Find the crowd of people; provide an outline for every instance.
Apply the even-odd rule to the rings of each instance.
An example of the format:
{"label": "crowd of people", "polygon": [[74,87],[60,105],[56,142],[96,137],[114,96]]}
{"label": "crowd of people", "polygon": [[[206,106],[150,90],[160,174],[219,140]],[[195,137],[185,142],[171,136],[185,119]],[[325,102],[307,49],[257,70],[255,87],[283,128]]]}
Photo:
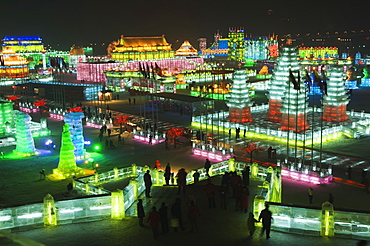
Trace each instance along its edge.
{"label": "crowd of people", "polygon": [[[247,214],[248,212],[248,218],[245,223],[247,224],[249,232],[249,236],[253,237],[256,222],[262,221],[262,228],[261,235],[266,232],[266,239],[270,238],[270,231],[272,215],[268,208],[268,204],[262,212],[257,220],[249,207],[249,198],[250,194],[249,187],[249,168],[247,165],[240,176],[237,172],[225,172],[222,176],[221,183],[218,185],[213,182],[207,171],[206,185],[200,185],[199,180],[199,173],[197,169],[193,174],[193,185],[195,189],[204,189],[203,193],[207,200],[208,209],[216,209],[216,199],[220,201],[220,208],[224,210],[230,209]],[[163,173],[165,180],[165,186],[171,185],[178,185],[177,195],[188,195],[188,199],[186,203],[186,208],[182,206],[182,198],[176,197],[169,210],[164,201],[158,211],[156,206],[152,207],[150,212],[147,217],[144,211],[143,200],[139,199],[137,205],[137,213],[139,220],[139,225],[144,226],[143,222],[145,217],[149,226],[152,228],[153,238],[157,239],[160,232],[159,227],[161,227],[161,235],[170,232],[170,227],[175,233],[179,230],[184,231],[184,217],[182,211],[186,211],[186,215],[189,221],[190,227],[190,231],[194,232],[198,230],[198,218],[200,215],[200,210],[196,202],[193,194],[188,194],[186,181],[188,174],[184,168],[179,169],[176,177],[176,184],[172,178],[174,174],[171,170],[171,166],[168,162]],[[150,169],[144,174],[145,194],[146,198],[152,198],[151,189],[153,183],[151,178]],[[205,163],[205,167],[208,171],[211,164],[208,158]]]}

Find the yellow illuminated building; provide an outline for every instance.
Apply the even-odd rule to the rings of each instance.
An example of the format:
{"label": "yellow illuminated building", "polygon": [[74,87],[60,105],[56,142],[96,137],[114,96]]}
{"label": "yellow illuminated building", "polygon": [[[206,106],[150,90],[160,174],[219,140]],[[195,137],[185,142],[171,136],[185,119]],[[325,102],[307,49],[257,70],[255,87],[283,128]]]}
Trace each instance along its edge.
{"label": "yellow illuminated building", "polygon": [[2,54],[0,57],[0,77],[2,78],[6,77],[7,78],[21,78],[29,76],[29,70],[27,64],[27,59],[15,53],[11,48],[6,48],[8,49],[3,50]]}
{"label": "yellow illuminated building", "polygon": [[174,52],[172,49],[171,44],[168,43],[165,38],[164,35],[160,36],[148,37],[126,37],[122,35],[118,41],[114,41],[107,47],[108,54],[113,60],[118,61],[141,60],[161,59],[174,57]]}

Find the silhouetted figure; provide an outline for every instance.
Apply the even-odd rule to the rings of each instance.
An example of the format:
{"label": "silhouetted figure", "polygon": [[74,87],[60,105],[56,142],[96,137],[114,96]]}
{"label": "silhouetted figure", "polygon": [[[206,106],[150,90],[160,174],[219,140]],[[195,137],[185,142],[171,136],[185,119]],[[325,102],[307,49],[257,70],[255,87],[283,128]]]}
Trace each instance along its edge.
{"label": "silhouetted figure", "polygon": [[150,133],[149,138],[149,145],[152,145],[152,139],[153,137]]}
{"label": "silhouetted figure", "polygon": [[250,169],[250,168],[247,164],[242,172],[243,184],[243,185],[247,186],[249,185]]}
{"label": "silhouetted figure", "polygon": [[247,224],[249,231],[249,237],[253,237],[254,231],[255,233],[255,227],[256,229],[255,223],[258,222],[254,217],[253,213],[251,212],[250,211],[249,216],[247,220]]}
{"label": "silhouetted figure", "polygon": [[160,214],[156,211],[156,207],[154,206],[153,206],[152,210],[149,215],[147,221],[152,229],[153,237],[155,239],[157,239],[159,232],[158,230],[159,224],[161,220]]}
{"label": "silhouetted figure", "polygon": [[168,162],[165,169],[164,178],[165,176],[166,185],[168,186],[170,184],[171,172],[171,168],[169,163]]}
{"label": "silhouetted figure", "polygon": [[272,156],[272,147],[271,146],[269,147],[267,153],[268,151],[268,158],[271,158]]}
{"label": "silhouetted figure", "polygon": [[178,171],[177,175],[178,191],[178,196],[181,192],[181,188],[183,190],[183,194],[185,194],[186,180],[187,173],[184,168],[182,168]]}
{"label": "silhouetted figure", "polygon": [[313,189],[310,187],[308,190],[309,203],[312,204],[313,196]]}
{"label": "silhouetted figure", "polygon": [[193,175],[194,184],[197,185],[199,183],[200,173],[199,174],[198,170],[195,170],[194,174]]}
{"label": "silhouetted figure", "polygon": [[145,173],[143,178],[144,178],[145,187],[146,187],[145,193],[147,198],[151,198],[150,193],[151,188],[152,184],[152,182],[150,172],[151,171],[147,170],[146,173]]}
{"label": "silhouetted figure", "polygon": [[145,218],[145,213],[142,201],[142,199],[138,199],[137,208],[137,215],[139,219],[139,226],[143,227],[144,226],[143,222],[144,216]]}
{"label": "silhouetted figure", "polygon": [[207,158],[205,162],[204,166],[206,173],[207,176],[210,177],[209,172],[210,166],[211,168],[211,163],[208,158]]}
{"label": "silhouetted figure", "polygon": [[172,205],[171,210],[171,227],[173,227],[175,232],[177,232],[177,228],[180,227],[183,232],[185,229],[183,225],[182,217],[181,200],[180,198],[176,198],[175,203]]}
{"label": "silhouetted figure", "polygon": [[270,237],[270,231],[271,225],[272,215],[271,211],[268,210],[269,206],[269,205],[266,204],[265,207],[266,208],[262,210],[259,216],[259,223],[262,219],[262,228],[261,235],[262,237],[265,231],[266,231],[266,239],[269,239]]}
{"label": "silhouetted figure", "polygon": [[159,212],[161,219],[162,234],[164,234],[169,232],[168,215],[168,208],[165,204],[165,202],[162,202],[161,207],[159,210]]}

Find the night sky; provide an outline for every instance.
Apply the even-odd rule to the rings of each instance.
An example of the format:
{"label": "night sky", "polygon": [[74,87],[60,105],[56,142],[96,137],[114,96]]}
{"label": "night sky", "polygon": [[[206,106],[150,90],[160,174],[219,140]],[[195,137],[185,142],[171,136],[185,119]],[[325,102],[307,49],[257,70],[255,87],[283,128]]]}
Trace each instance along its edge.
{"label": "night sky", "polygon": [[77,0],[73,1],[39,0],[30,1],[26,0],[6,0],[1,3],[0,9],[3,20],[0,25],[0,33],[1,39],[6,35],[36,35],[41,37],[45,44],[59,50],[68,50],[73,44],[77,45],[86,46],[92,43],[105,48],[111,41],[119,39],[120,35],[131,36],[158,36],[164,34],[168,42],[172,44],[175,50],[184,40],[188,40],[198,49],[197,38],[206,36],[208,44],[213,41],[213,35],[218,29],[226,38],[229,27],[243,27],[246,33],[255,36],[265,36],[273,33],[281,35],[288,34],[327,32],[359,31],[363,29],[369,32],[370,26],[370,20],[369,16],[370,7],[366,5],[367,1],[360,0],[348,1],[338,0],[308,1],[268,0],[259,1],[241,0],[218,1],[200,0],[196,1],[192,0],[177,1],[157,0],[148,1],[144,0],[130,1],[126,0],[110,1],[85,1]]}

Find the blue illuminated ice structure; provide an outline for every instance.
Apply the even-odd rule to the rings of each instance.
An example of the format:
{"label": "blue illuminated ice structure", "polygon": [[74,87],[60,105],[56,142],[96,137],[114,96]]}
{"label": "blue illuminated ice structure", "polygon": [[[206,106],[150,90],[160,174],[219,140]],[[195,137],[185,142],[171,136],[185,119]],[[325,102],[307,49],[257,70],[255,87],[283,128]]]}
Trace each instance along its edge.
{"label": "blue illuminated ice structure", "polygon": [[71,139],[75,147],[74,153],[77,159],[80,159],[84,157],[86,153],[86,151],[84,148],[84,140],[83,131],[82,118],[84,118],[84,113],[82,112],[71,112],[64,115],[64,122],[70,126],[69,130],[71,134]]}
{"label": "blue illuminated ice structure", "polygon": [[24,112],[16,110],[14,110],[15,119],[16,125],[16,138],[17,142],[16,144],[16,148],[14,152],[20,155],[25,156],[35,155],[36,153],[35,145],[34,144],[34,140],[32,136],[31,125],[31,116],[28,114]]}

